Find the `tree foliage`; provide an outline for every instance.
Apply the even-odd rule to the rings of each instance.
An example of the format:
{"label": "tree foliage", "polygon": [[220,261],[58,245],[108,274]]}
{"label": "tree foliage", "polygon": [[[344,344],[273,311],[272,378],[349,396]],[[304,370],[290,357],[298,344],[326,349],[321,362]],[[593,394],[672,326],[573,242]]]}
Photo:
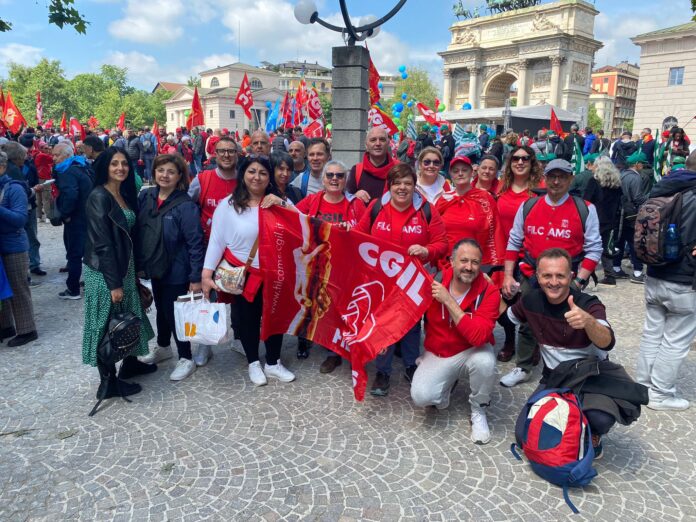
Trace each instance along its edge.
{"label": "tree foliage", "polygon": [[8,67],[8,77],[3,83],[5,89],[11,91],[14,99],[28,122],[34,123],[36,92],[40,90],[44,111],[44,120],[53,119],[55,124],[59,124],[63,111],[68,118],[74,116],[85,123],[92,114],[107,128],[114,126],[122,112],[126,112],[126,121],[129,126],[138,127],[152,124],[154,118],[161,122],[166,121],[166,114],[163,102],[171,96],[170,92],[160,91],[153,94],[128,86],[127,69],[109,65],[102,65],[100,72],[79,74],[69,81],[66,77],[59,61],[43,59],[36,66],[31,67],[10,63]]}
{"label": "tree foliage", "polygon": [[394,99],[385,100],[381,100],[382,105],[388,108],[394,103],[403,101],[401,97],[402,93],[408,94],[408,100],[416,100],[432,108],[434,107],[434,101],[438,96],[438,91],[432,82],[427,72],[423,69],[416,67],[408,67],[408,77],[404,79],[399,78],[395,83]]}
{"label": "tree foliage", "polygon": [[603,120],[599,116],[596,108],[594,104],[590,104],[588,111],[588,126],[595,131],[599,129],[603,129],[603,124],[604,126]]}
{"label": "tree foliage", "polygon": [[[72,26],[79,34],[85,34],[87,26],[89,22],[85,20],[76,8],[72,7],[74,0],[51,0],[48,6],[49,14],[48,19],[49,23],[53,24],[62,29],[65,25]],[[0,19],[0,32],[6,32],[12,30],[12,24],[6,20]]]}
{"label": "tree foliage", "polygon": [[332,123],[332,101],[327,95],[323,93],[319,93],[319,98],[322,109],[324,116],[327,123]]}

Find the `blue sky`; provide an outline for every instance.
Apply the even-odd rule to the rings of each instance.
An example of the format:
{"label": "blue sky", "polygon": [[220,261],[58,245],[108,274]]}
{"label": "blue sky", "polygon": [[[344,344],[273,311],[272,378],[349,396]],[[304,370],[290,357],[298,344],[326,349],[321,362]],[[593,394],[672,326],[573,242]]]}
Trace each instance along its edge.
{"label": "blue sky", "polygon": [[[90,22],[86,35],[78,35],[71,27],[61,30],[47,23],[47,2],[27,0],[0,0],[0,10],[3,18],[13,23],[13,31],[0,34],[0,77],[5,75],[8,61],[31,65],[43,57],[60,60],[68,76],[98,70],[101,64],[108,63],[128,67],[130,84],[150,90],[158,80],[181,81],[206,69],[237,61],[241,35],[241,61],[255,66],[262,61],[277,62],[293,59],[305,60],[330,66],[332,46],[341,44],[340,36],[316,25],[303,27],[292,15],[295,0],[76,0],[77,7]],[[445,50],[450,38],[448,28],[456,19],[452,14],[453,0],[408,0],[402,10],[382,28],[381,34],[368,42],[374,61],[381,72],[394,74],[401,64],[424,67],[439,86],[442,81],[442,63],[436,51]],[[627,59],[636,63],[639,58],[638,48],[629,41],[630,36],[688,21],[691,15],[689,0],[596,0],[595,6],[600,12],[595,21],[595,38],[603,42],[605,47],[596,55],[597,67]],[[397,0],[348,0],[352,18],[370,15],[383,16]],[[338,0],[317,0],[321,18],[336,22],[340,20]],[[484,1],[464,0],[465,6],[484,5]],[[656,5],[664,5],[664,9],[656,17]]]}

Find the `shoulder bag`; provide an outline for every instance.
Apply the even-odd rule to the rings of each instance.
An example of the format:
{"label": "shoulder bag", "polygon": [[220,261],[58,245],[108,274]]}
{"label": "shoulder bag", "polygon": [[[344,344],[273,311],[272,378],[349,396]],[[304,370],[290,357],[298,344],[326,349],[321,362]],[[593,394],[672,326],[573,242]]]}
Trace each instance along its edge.
{"label": "shoulder bag", "polygon": [[220,291],[231,294],[238,295],[243,293],[249,269],[257,252],[259,239],[257,238],[253,245],[245,265],[241,266],[232,266],[228,261],[223,258],[218,265],[213,276],[213,280]]}

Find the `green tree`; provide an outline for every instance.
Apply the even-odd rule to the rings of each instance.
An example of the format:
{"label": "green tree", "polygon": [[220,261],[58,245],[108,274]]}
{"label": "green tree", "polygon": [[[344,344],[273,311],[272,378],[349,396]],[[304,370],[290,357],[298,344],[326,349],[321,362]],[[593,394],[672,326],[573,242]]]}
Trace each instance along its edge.
{"label": "green tree", "polygon": [[381,104],[389,109],[393,103],[403,101],[401,97],[402,93],[407,93],[409,101],[412,99],[421,102],[431,108],[434,108],[434,101],[438,96],[438,91],[430,79],[428,73],[423,69],[416,67],[408,68],[408,76],[405,80],[400,78],[395,83],[394,99],[382,100]]}
{"label": "green tree", "polygon": [[319,98],[326,123],[332,123],[332,102],[330,98],[324,93],[319,93]]}
{"label": "green tree", "polygon": [[[82,16],[73,6],[75,0],[51,0],[48,5],[49,13],[48,21],[62,29],[65,25],[72,26],[79,34],[86,34],[86,27],[89,23]],[[0,32],[6,32],[12,30],[12,23],[0,18]]]}
{"label": "green tree", "polygon": [[187,86],[190,87],[200,87],[201,85],[201,81],[199,77],[194,76],[190,76],[187,81]]}
{"label": "green tree", "polygon": [[597,112],[595,104],[590,104],[588,110],[588,126],[595,131],[599,129],[603,129],[603,120],[599,116]]}

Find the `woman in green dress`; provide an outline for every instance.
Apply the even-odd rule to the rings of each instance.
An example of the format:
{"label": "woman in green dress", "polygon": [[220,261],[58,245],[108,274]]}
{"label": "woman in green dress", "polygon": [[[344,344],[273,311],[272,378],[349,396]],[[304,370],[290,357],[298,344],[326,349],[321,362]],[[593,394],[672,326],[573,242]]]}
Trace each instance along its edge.
{"label": "woman in green dress", "polygon": [[[135,277],[133,243],[131,231],[135,223],[137,207],[137,196],[134,170],[123,150],[115,147],[108,147],[94,163],[94,187],[86,202],[87,230],[84,258],[85,301],[84,306],[85,313],[82,356],[84,364],[98,367],[101,382],[97,393],[98,399],[137,394],[141,389],[140,385],[122,381],[131,377],[156,371],[156,365],[147,365],[137,360],[137,356],[148,354],[148,341],[155,336],[141,303]],[[133,312],[142,320],[140,342],[130,355],[124,359],[117,379],[115,366],[104,366],[97,358],[97,347],[106,331],[111,311],[118,302],[121,310]]]}

